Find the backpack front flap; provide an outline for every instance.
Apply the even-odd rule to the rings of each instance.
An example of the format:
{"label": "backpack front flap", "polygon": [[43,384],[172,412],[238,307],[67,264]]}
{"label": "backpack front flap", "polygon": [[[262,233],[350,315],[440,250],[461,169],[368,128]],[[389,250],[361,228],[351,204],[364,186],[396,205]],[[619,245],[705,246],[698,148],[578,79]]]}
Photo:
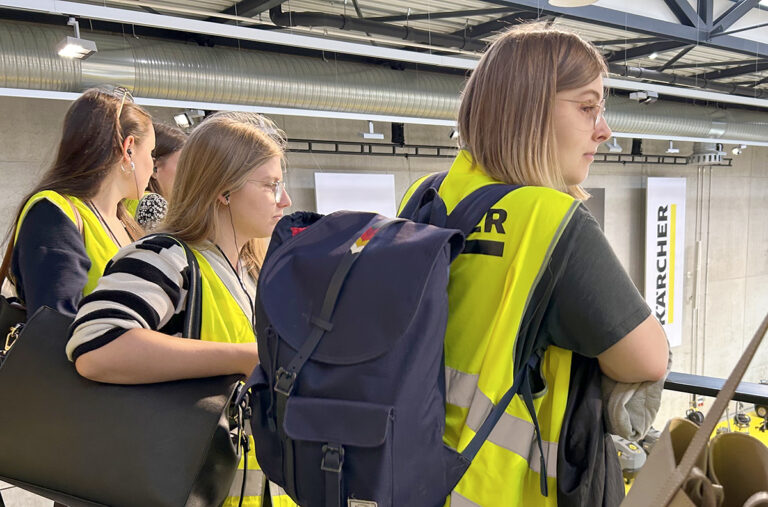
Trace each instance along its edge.
{"label": "backpack front flap", "polygon": [[[277,226],[259,280],[257,311],[258,338],[264,376],[261,390],[255,392],[253,427],[258,460],[268,477],[282,486],[298,502],[309,507],[347,504],[346,497],[355,505],[425,505],[422,501],[404,501],[395,498],[404,492],[423,496],[425,488],[403,487],[402,467],[395,467],[393,457],[406,455],[394,449],[413,449],[410,441],[401,440],[406,435],[437,448],[433,453],[421,453],[424,463],[411,459],[419,467],[442,472],[444,451],[442,447],[443,400],[436,391],[417,399],[440,399],[430,406],[440,407],[425,424],[426,438],[411,423],[409,432],[395,432],[395,424],[405,424],[420,411],[402,405],[404,397],[414,404],[415,391],[437,390],[447,305],[448,265],[464,245],[459,232],[403,220],[393,221],[372,213],[340,212],[325,216],[302,212],[284,217]],[[299,351],[320,328],[325,330],[287,392],[280,388],[281,371],[300,356]],[[332,313],[319,317],[330,296],[335,302]],[[345,276],[337,275],[339,268],[355,258]],[[328,285],[340,286],[336,300]],[[403,410],[395,422],[398,408]]]}
{"label": "backpack front flap", "polygon": [[409,327],[420,303],[426,283],[438,256],[448,245],[457,252],[463,244],[463,239],[456,231],[403,221],[391,225],[368,237],[364,235],[378,214],[343,211],[320,218],[317,214],[299,213],[284,218],[276,235],[280,244],[271,250],[260,275],[258,294],[263,311],[282,342],[297,351],[310,333],[326,297],[329,283],[344,255],[352,248],[361,248],[358,259],[345,279],[331,320],[332,328],[327,331],[311,357],[313,361],[337,365],[355,364],[375,358],[387,352]]}

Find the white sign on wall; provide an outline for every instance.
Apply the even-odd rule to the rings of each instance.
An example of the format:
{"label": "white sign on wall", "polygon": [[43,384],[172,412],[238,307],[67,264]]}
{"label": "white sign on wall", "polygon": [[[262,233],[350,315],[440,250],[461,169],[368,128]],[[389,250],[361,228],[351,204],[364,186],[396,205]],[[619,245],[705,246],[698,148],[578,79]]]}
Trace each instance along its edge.
{"label": "white sign on wall", "polygon": [[321,214],[328,214],[340,210],[347,210],[375,212],[388,217],[396,217],[395,179],[393,174],[330,173],[326,172],[315,172],[315,188],[317,208],[317,212]]}
{"label": "white sign on wall", "polygon": [[645,272],[645,298],[653,313],[663,326],[671,346],[680,346],[682,341],[684,259],[686,178],[649,178],[647,186]]}

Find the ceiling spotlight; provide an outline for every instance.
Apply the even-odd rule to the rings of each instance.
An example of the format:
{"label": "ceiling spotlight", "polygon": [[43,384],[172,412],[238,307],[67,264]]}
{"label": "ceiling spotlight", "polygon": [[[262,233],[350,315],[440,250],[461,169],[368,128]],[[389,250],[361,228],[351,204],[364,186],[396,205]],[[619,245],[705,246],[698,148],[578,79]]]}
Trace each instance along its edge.
{"label": "ceiling spotlight", "polygon": [[205,111],[197,109],[186,109],[184,112],[176,114],[173,116],[175,124],[180,128],[185,129],[189,128],[197,123],[201,121],[200,119],[205,117]]}
{"label": "ceiling spotlight", "polygon": [[669,141],[669,147],[666,151],[667,154],[676,154],[680,152],[679,148],[675,148],[673,145],[673,141]]}
{"label": "ceiling spotlight", "polygon": [[653,52],[647,57],[652,60],[653,60],[657,58],[659,56],[658,52]]}
{"label": "ceiling spotlight", "polygon": [[564,7],[578,7],[583,6],[590,5],[596,2],[596,0],[549,0],[549,4],[553,6]]}
{"label": "ceiling spotlight", "polygon": [[188,117],[186,113],[180,113],[173,116],[175,122],[178,127],[184,129],[189,128],[192,124],[192,120]]}
{"label": "ceiling spotlight", "polygon": [[384,138],[384,134],[382,133],[376,133],[374,130],[373,120],[368,122],[369,126],[369,130],[370,131],[361,133],[362,137],[365,139],[376,139],[383,140]]}
{"label": "ceiling spotlight", "polygon": [[623,151],[622,147],[619,145],[616,139],[616,138],[611,137],[610,142],[606,143],[606,145],[609,150],[609,152],[614,153],[619,153]]}
{"label": "ceiling spotlight", "polygon": [[94,41],[80,38],[79,22],[73,17],[68,18],[67,26],[74,26],[75,37],[67,36],[58,43],[56,47],[57,54],[62,57],[72,59],[86,59],[98,50]]}
{"label": "ceiling spotlight", "polygon": [[631,92],[629,96],[630,99],[638,102],[644,104],[650,104],[656,102],[658,99],[658,93],[654,91],[637,91],[635,92]]}

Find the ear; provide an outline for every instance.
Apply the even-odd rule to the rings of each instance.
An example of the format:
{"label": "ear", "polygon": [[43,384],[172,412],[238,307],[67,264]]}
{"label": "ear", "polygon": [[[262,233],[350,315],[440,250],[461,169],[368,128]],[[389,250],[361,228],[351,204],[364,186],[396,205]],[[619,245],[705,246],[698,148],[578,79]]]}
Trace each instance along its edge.
{"label": "ear", "polygon": [[128,135],[125,139],[122,144],[122,154],[124,161],[129,162],[132,158],[132,154],[129,154],[128,151],[135,151],[135,137],[132,135]]}

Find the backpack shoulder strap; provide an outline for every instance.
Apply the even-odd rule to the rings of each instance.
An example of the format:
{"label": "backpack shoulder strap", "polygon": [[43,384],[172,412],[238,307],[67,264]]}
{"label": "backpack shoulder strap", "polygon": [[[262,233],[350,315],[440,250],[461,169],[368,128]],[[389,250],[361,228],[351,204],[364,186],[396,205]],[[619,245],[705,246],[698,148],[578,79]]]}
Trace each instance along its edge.
{"label": "backpack shoulder strap", "polygon": [[202,286],[201,275],[198,262],[194,254],[187,244],[183,241],[170,234],[158,233],[147,237],[150,238],[158,237],[171,239],[180,245],[185,251],[189,272],[189,285],[185,310],[185,318],[183,328],[182,336],[186,338],[196,339],[200,339],[202,324]]}
{"label": "backpack shoulder strap", "polygon": [[446,223],[446,227],[460,230],[466,236],[470,234],[480,221],[497,202],[509,193],[519,188],[521,185],[514,185],[499,183],[484,186],[474,191],[459,202],[448,217]]}
{"label": "backpack shoulder strap", "polygon": [[419,186],[413,193],[399,215],[399,217],[409,219],[418,222],[423,222],[419,219],[419,212],[425,205],[426,197],[428,193],[436,195],[440,186],[447,175],[448,171],[444,171],[439,173],[434,173],[426,177]]}

